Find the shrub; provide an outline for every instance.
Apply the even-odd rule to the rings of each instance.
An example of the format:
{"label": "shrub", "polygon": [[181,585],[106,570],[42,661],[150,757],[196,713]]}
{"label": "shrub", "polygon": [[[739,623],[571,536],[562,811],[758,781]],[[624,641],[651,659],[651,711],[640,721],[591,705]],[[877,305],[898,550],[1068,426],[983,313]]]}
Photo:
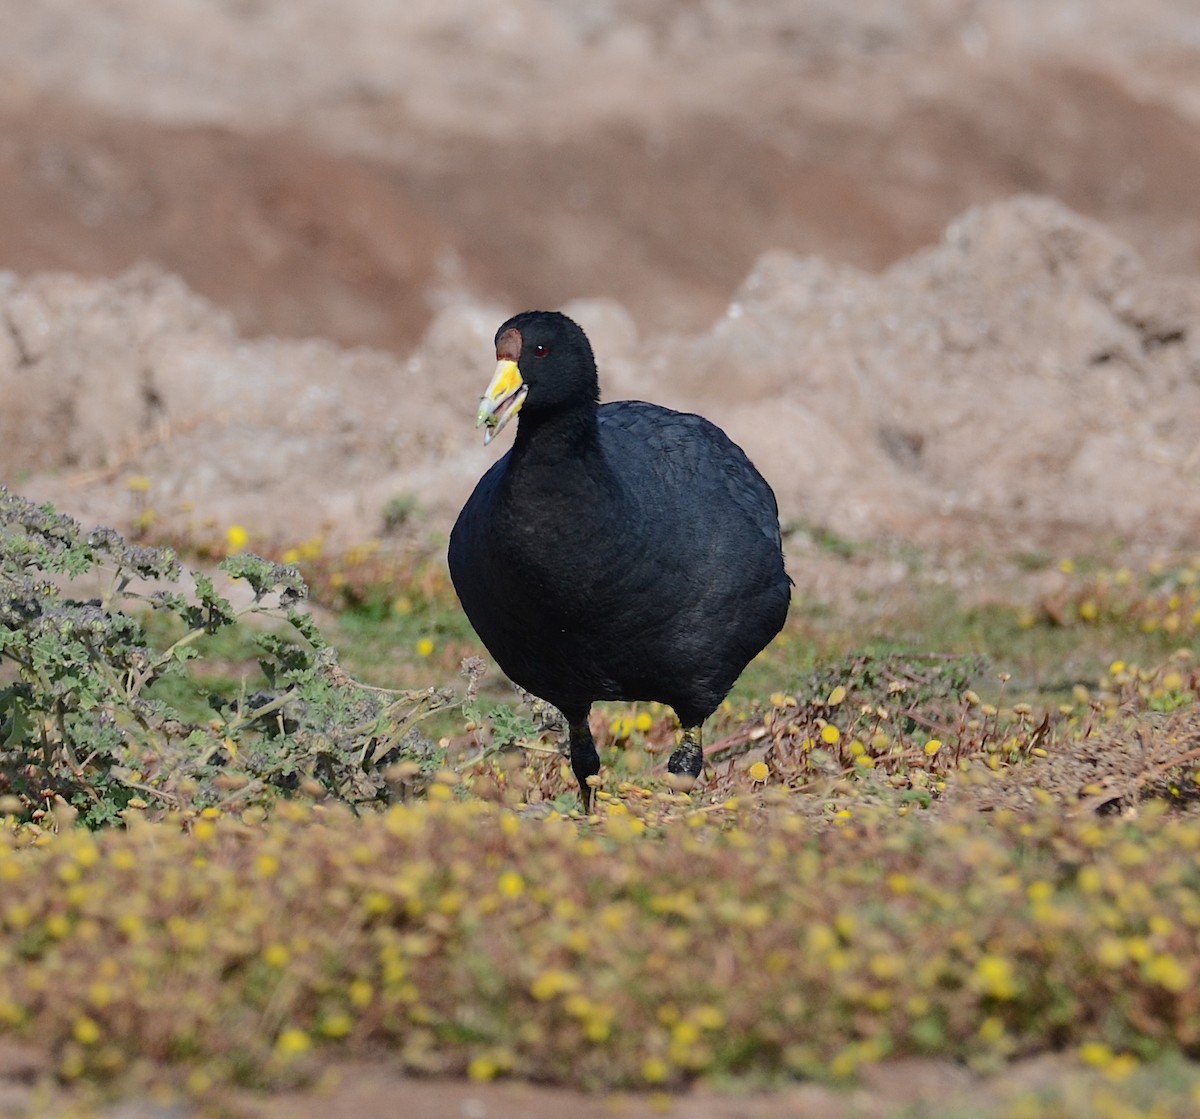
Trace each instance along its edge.
{"label": "shrub", "polygon": [[[174,550],[131,545],[112,529],[83,530],[75,520],[0,489],[0,792],[6,811],[35,822],[49,810],[81,812],[89,827],[111,822],[130,810],[156,812],[266,803],[292,792],[336,796],[353,804],[390,800],[389,767],[403,760],[428,769],[435,763],[433,745],[416,731],[417,722],[449,700],[440,690],[397,693],[359,685],[346,674],[309,614],[299,609],[307,590],[296,568],[246,554],[231,556],[218,565],[223,574],[249,591],[237,607],[218,590],[210,574],[185,570]],[[275,624],[253,630],[263,687],[228,700],[210,696],[208,719],[186,718],[164,695],[172,678],[201,689],[198,646],[207,638],[251,618]],[[76,597],[86,583],[99,592],[95,597]]]}

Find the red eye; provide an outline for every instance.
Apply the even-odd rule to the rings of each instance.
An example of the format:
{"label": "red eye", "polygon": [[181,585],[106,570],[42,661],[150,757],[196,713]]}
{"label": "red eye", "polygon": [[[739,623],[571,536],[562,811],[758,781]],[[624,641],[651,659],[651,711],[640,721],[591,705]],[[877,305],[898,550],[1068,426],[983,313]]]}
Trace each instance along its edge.
{"label": "red eye", "polygon": [[534,345],[533,352],[535,357],[542,358],[547,357],[550,351],[547,345],[538,343]]}

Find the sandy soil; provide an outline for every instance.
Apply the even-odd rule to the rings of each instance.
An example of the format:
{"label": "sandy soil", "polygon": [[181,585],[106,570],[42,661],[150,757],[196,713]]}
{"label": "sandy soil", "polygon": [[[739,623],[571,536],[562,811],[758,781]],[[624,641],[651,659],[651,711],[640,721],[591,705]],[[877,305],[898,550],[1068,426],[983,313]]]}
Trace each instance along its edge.
{"label": "sandy soil", "polygon": [[[561,3],[550,0],[354,0],[332,7],[317,0],[0,1],[0,270],[0,480],[89,520],[204,537],[243,523],[260,549],[322,535],[335,545],[377,534],[389,499],[414,498],[413,539],[434,546],[489,461],[470,425],[497,324],[526,305],[567,306],[593,336],[607,397],[641,396],[708,413],[740,440],[776,487],[788,526],[915,541],[935,548],[1131,546],[1196,548],[1200,530],[1200,18],[1190,0],[927,0]],[[331,1094],[237,1103],[234,1113],[259,1116],[383,1112],[402,1094],[425,1116],[610,1115],[612,1103],[523,1087],[405,1083],[382,1069],[352,1071]],[[899,1068],[849,1101],[809,1088],[760,1101],[698,1095],[677,1102],[681,1117],[877,1114],[884,1104],[980,1090],[956,1069]],[[23,1114],[39,1071],[0,1064],[0,1114]],[[797,530],[790,550],[798,583],[813,580]],[[187,1114],[142,1102],[112,1115]],[[651,1101],[622,1101],[621,1114],[651,1114]]]}
{"label": "sandy soil", "polygon": [[[743,15],[718,5],[553,5],[543,0],[403,5],[357,0],[333,21],[319,3],[230,0],[199,16],[190,4],[110,0],[83,13],[63,1],[7,7],[0,98],[0,186],[11,218],[0,229],[4,334],[0,331],[0,475],[87,518],[129,524],[152,509],[158,532],[212,534],[241,522],[262,548],[322,535],[340,544],[377,533],[385,504],[400,495],[417,503],[416,532],[436,541],[487,461],[468,424],[496,324],[521,306],[571,306],[594,338],[607,396],[646,396],[711,414],[741,440],[777,488],[786,519],[858,536],[1072,539],[1076,532],[1187,543],[1197,527],[1200,221],[1192,201],[1200,167],[1199,22],[1186,3],[1049,3],[765,4]],[[1008,201],[1029,192],[1054,197],[1065,209]]]}
{"label": "sandy soil", "polygon": [[34,1049],[0,1042],[0,1118],[11,1119],[69,1114],[95,1119],[196,1119],[218,1114],[224,1119],[355,1119],[363,1115],[402,1115],[428,1119],[548,1119],[566,1114],[578,1119],[780,1119],[877,1119],[917,1114],[925,1107],[936,1106],[940,1113],[982,1114],[981,1108],[1010,1106],[1018,1099],[1049,1093],[1068,1102],[1085,1103],[1100,1083],[1069,1058],[1048,1057],[1015,1062],[1000,1075],[979,1076],[949,1062],[912,1058],[866,1069],[858,1085],[846,1090],[806,1083],[777,1091],[695,1088],[678,1094],[582,1094],[571,1090],[516,1082],[477,1083],[403,1077],[382,1062],[332,1066],[311,1088],[268,1095],[245,1092],[226,1093],[208,1107],[189,1103],[161,1090],[118,1101],[88,1100],[46,1083],[46,1059]]}

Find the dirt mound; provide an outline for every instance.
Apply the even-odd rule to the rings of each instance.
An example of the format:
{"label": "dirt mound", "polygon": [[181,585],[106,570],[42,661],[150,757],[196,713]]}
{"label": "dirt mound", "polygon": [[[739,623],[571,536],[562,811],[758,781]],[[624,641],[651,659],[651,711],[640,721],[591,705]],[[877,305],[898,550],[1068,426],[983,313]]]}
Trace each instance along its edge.
{"label": "dirt mound", "polygon": [[762,259],[712,333],[670,349],[675,368],[695,371],[686,403],[705,398],[737,438],[770,449],[765,457],[784,509],[856,535],[884,531],[928,537],[942,535],[952,517],[967,531],[979,524],[1044,536],[1058,525],[1086,526],[1096,535],[1153,532],[1167,539],[1183,539],[1200,524],[1200,340],[1200,283],[1150,273],[1130,249],[1102,228],[1045,199],[1023,198],[972,211],[949,228],[944,241],[875,277],[776,252]]}
{"label": "dirt mound", "polygon": [[[573,305],[596,342],[608,397],[644,396],[707,412],[727,425],[775,482],[787,517],[848,532],[975,540],[977,532],[1189,535],[1196,525],[1196,288],[1200,235],[1192,185],[1200,176],[1198,24],[1187,0],[1099,0],[1084,12],[1074,0],[873,0],[848,7],[819,0],[684,4],[354,0],[333,14],[318,0],[233,0],[208,6],[116,0],[91,8],[50,0],[10,9],[0,50],[0,187],[9,217],[0,232],[2,284],[0,477],[91,518],[216,534],[235,521],[283,543],[326,531],[344,541],[375,533],[388,500],[416,500],[418,530],[437,535],[489,460],[468,424],[498,321],[524,307]],[[1023,193],[1058,197],[1071,211],[1043,201],[1003,201]]]}
{"label": "dirt mound", "polygon": [[347,343],[370,341],[400,347],[419,336],[429,322],[441,285],[450,278],[446,262],[456,235],[429,202],[404,186],[397,171],[376,161],[328,153],[295,133],[248,135],[212,126],[157,126],[107,116],[79,106],[40,99],[0,106],[0,192],[20,219],[0,226],[0,264],[21,273],[59,269],[93,277],[111,276],[145,260],[183,276],[190,286],[232,312],[243,333],[327,337]]}
{"label": "dirt mound", "polygon": [[1048,194],[1109,225],[1157,267],[1194,272],[1200,263],[1200,223],[1192,200],[1200,166],[1194,19],[1180,3],[1092,5],[1085,22],[1074,3],[867,3],[844,9],[815,0],[753,6],[612,3],[598,7],[511,0],[499,8],[476,0],[398,5],[362,0],[340,7],[336,19],[312,0],[211,4],[199,20],[194,4],[115,1],[85,12],[57,1],[12,9],[0,47],[0,189],[11,217],[0,230],[0,266],[25,275],[52,269],[108,277],[146,259],[234,314],[241,333],[323,338],[410,353],[439,309],[465,296],[515,309],[601,295],[625,303],[646,335],[707,328],[761,253],[778,248],[870,269],[883,268],[932,241],[965,208],[1027,192]]}
{"label": "dirt mound", "polygon": [[251,528],[258,544],[295,542],[332,529],[342,543],[374,532],[397,477],[411,477],[418,486],[422,466],[448,459],[447,433],[464,420],[457,405],[446,400],[458,366],[467,413],[474,390],[465,387],[488,349],[495,315],[468,310],[447,315],[428,343],[450,377],[426,382],[394,359],[376,351],[346,351],[322,341],[241,340],[227,315],[192,293],[176,278],[143,266],[109,282],[51,273],[22,282],[9,275],[0,287],[0,391],[7,404],[0,416],[0,477],[20,480],[23,493],[51,498],[62,510],[120,526],[152,522],[158,532],[219,536],[233,522]]}
{"label": "dirt mound", "polygon": [[[713,415],[745,446],[776,487],[785,519],[819,523],[851,535],[890,533],[921,538],[987,528],[1045,539],[1065,524],[1099,536],[1153,532],[1165,540],[1186,538],[1200,523],[1200,283],[1154,274],[1112,234],[1047,199],[1022,198],[971,212],[949,229],[943,242],[875,276],[780,252],[762,257],[717,325],[698,336],[645,340],[620,306],[604,301],[567,306],[594,338],[606,398],[643,397]],[[163,530],[202,532],[242,523],[266,541],[293,542],[324,532],[344,542],[376,533],[388,499],[414,498],[424,530],[439,535],[497,450],[480,447],[470,416],[492,360],[490,339],[502,311],[468,303],[443,311],[409,361],[320,342],[243,341],[227,318],[172,277],[142,268],[110,282],[49,275],[21,282],[9,276],[0,292],[0,388],[9,404],[0,420],[0,477],[23,478],[21,489],[96,519],[126,523],[152,507]]]}

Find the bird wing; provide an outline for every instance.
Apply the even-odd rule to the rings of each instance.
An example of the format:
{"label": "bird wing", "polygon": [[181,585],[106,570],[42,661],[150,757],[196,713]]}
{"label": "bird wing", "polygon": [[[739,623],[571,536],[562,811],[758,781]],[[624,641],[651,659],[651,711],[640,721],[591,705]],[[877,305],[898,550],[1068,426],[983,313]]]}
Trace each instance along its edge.
{"label": "bird wing", "polygon": [[637,446],[653,453],[655,473],[680,485],[694,487],[701,500],[706,489],[724,491],[748,522],[776,546],[782,547],[777,503],[772,489],[742,449],[717,426],[702,416],[676,411],[642,401],[622,401],[602,406],[598,413],[602,429],[623,433],[635,441]]}

